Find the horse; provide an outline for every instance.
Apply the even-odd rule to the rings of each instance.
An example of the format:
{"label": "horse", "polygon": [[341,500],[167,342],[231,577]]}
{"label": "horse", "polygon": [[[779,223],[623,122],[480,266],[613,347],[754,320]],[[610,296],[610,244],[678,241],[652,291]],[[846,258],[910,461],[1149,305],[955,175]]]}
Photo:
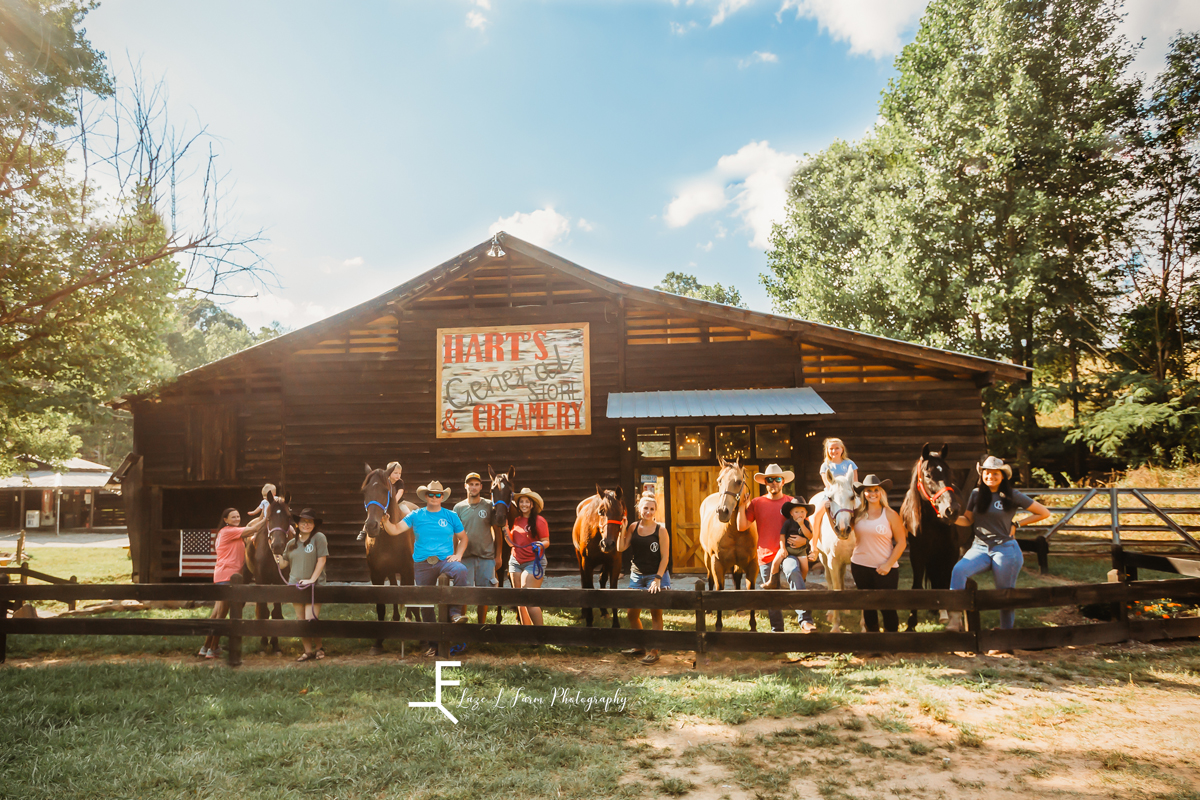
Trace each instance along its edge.
{"label": "horse", "polygon": [[[951,470],[946,460],[948,445],[944,444],[936,451],[927,442],[912,469],[910,485],[901,507],[901,517],[908,529],[909,555],[913,572],[912,589],[924,589],[927,582],[932,589],[949,589],[952,571],[958,557],[958,535],[954,520],[961,514],[961,502],[953,482]],[[908,631],[916,631],[918,610],[912,610],[906,626]],[[941,610],[939,617],[945,616],[946,612]]]}
{"label": "horse", "polygon": [[[401,509],[407,514],[416,509],[414,504],[403,501],[397,502],[385,469],[372,469],[369,464],[364,463],[366,474],[361,487],[367,517],[363,527],[367,565],[372,585],[415,585],[413,557],[414,539],[412,529],[394,536],[382,529],[381,519],[386,512],[393,524],[402,520]],[[384,651],[383,639],[379,638],[370,650],[370,655],[381,655]],[[386,605],[376,604],[377,620],[384,621],[386,617]],[[399,606],[393,603],[393,622],[401,619]],[[403,485],[401,481],[397,487],[402,493]]]}
{"label": "horse", "polygon": [[[496,571],[497,587],[502,588],[507,576],[507,566],[511,549],[503,534],[503,529],[517,519],[518,513],[512,498],[516,492],[513,480],[515,476],[515,467],[510,465],[509,471],[497,474],[489,463],[488,468],[490,480],[490,497],[492,504],[492,516],[490,521],[501,555],[501,567]],[[480,623],[484,622],[488,606],[478,606],[478,615]],[[502,624],[503,607],[499,604],[496,609],[496,625]]]}
{"label": "horse", "polygon": [[[600,568],[599,585],[603,590],[611,579],[611,588],[617,588],[621,569],[621,557],[617,550],[617,541],[627,522],[627,516],[622,487],[618,486],[615,490],[604,490],[597,484],[595,494],[578,503],[572,537],[579,564],[582,589],[594,589],[593,573],[596,568]],[[582,608],[583,616],[587,627],[593,626],[593,608]],[[620,628],[616,609],[612,609],[612,627]],[[602,615],[607,614],[608,609],[601,609]]]}
{"label": "horse", "polygon": [[[832,485],[823,492],[813,496],[809,502],[820,506],[828,498],[830,508],[822,517],[820,531],[815,532],[818,540],[819,557],[826,573],[827,589],[840,592],[845,586],[845,571],[849,565],[856,543],[853,524],[865,513],[866,508],[849,475],[833,477]],[[840,610],[829,610],[828,615],[832,632],[840,632]]]}
{"label": "horse", "polygon": [[[287,575],[277,560],[285,551],[288,542],[292,535],[292,518],[289,505],[290,496],[268,493],[267,498],[269,506],[265,513],[267,522],[245,545],[245,561],[242,572],[243,582],[261,585],[287,585]],[[268,603],[256,603],[256,619],[283,619],[281,603],[274,603],[268,616]],[[275,655],[281,655],[277,637],[262,637],[261,643],[264,650],[269,646]]]}
{"label": "horse", "polygon": [[[746,483],[745,476],[738,460],[730,462],[720,459],[721,471],[717,479],[718,491],[705,497],[700,508],[700,540],[710,590],[723,590],[726,570],[732,571],[734,589],[741,589],[742,575],[746,578],[747,588],[752,589],[758,573],[757,562],[757,530],[753,524],[744,531],[738,529],[738,511]],[[722,612],[717,610],[715,630],[722,629]],[[756,632],[756,615],[751,611],[749,628]]]}

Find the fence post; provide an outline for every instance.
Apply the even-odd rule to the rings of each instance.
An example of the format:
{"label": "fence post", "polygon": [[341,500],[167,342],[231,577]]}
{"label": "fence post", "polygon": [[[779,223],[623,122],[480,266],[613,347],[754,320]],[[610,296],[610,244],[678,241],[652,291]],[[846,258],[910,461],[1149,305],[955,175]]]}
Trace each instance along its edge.
{"label": "fence post", "polygon": [[[76,610],[76,601],[71,599],[68,603],[68,608],[72,611]],[[69,580],[69,583],[73,585],[77,585],[78,581],[77,576],[72,575]]]}
{"label": "fence post", "polygon": [[965,588],[969,601],[968,608],[965,614],[968,632],[973,634],[975,640],[974,653],[982,652],[980,648],[980,636],[982,628],[981,621],[981,615],[976,604],[976,599],[977,585],[974,579],[967,579]]}
{"label": "fence post", "polygon": [[[244,603],[238,602],[231,602],[229,606],[229,615],[231,630],[228,640],[228,663],[230,667],[241,666],[243,659],[243,639],[240,633],[240,624],[243,614]],[[242,574],[234,574],[230,580],[230,584],[235,586],[243,584]]]}
{"label": "fence post", "polygon": [[[439,623],[449,624],[449,605],[445,603],[441,603],[436,606],[437,614],[436,618]],[[441,640],[436,643],[438,659],[444,660],[449,657],[449,641]],[[440,574],[437,580],[438,587],[449,587],[449,577],[444,574]]]}
{"label": "fence post", "polygon": [[1037,557],[1040,574],[1047,574],[1049,571],[1048,560],[1049,546],[1047,538],[1043,535],[1040,535],[1034,539],[1035,550]]}
{"label": "fence post", "polygon": [[699,671],[707,659],[706,648],[706,613],[704,607],[704,596],[705,582],[702,578],[695,582],[696,601],[695,622],[696,646],[694,668]]}
{"label": "fence post", "polygon": [[[6,659],[6,632],[9,607],[9,602],[6,598],[0,605],[0,664],[5,663]],[[11,582],[8,574],[2,574],[0,577],[0,584],[7,585]]]}

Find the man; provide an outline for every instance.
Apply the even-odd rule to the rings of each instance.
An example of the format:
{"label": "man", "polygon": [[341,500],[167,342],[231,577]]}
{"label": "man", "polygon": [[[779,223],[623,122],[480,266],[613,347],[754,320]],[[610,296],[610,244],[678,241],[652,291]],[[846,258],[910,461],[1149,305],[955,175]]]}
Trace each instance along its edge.
{"label": "man", "polygon": [[[502,533],[491,525],[493,506],[489,498],[481,498],[482,480],[478,473],[472,472],[467,475],[464,481],[467,497],[453,508],[464,527],[468,542],[463,561],[468,570],[467,585],[482,587],[498,587],[497,576],[502,568],[502,548],[499,537]],[[477,618],[480,625],[485,623],[488,606],[480,604],[477,608]]]}
{"label": "man", "polygon": [[[411,512],[398,523],[392,523],[386,515],[381,520],[388,535],[399,535],[410,529],[414,532],[414,564],[415,584],[419,586],[435,586],[440,575],[445,574],[458,586],[467,585],[468,569],[461,561],[467,546],[467,538],[461,520],[453,511],[442,508],[443,503],[449,499],[450,492],[437,481],[432,481],[426,486],[420,486],[416,493],[419,500],[425,502],[425,507]],[[450,620],[455,623],[467,622],[461,606],[450,606]],[[422,619],[426,622],[435,622],[432,608],[422,608]],[[431,646],[426,652],[426,656],[436,656],[436,646]]]}
{"label": "man", "polygon": [[[738,523],[739,530],[746,530],[751,522],[757,523],[757,549],[761,585],[769,581],[771,565],[781,544],[781,530],[784,520],[782,512],[783,505],[794,498],[783,492],[783,485],[794,480],[794,472],[784,470],[777,464],[769,464],[765,471],[754,474],[754,480],[766,488],[767,494],[739,504]],[[783,632],[784,626],[782,611],[774,608],[767,613],[773,632]],[[801,631],[808,632],[817,629],[809,610],[797,611],[801,619]],[[792,589],[806,589],[806,584],[798,569],[786,575]],[[794,535],[788,543],[798,548],[802,542],[802,537]]]}

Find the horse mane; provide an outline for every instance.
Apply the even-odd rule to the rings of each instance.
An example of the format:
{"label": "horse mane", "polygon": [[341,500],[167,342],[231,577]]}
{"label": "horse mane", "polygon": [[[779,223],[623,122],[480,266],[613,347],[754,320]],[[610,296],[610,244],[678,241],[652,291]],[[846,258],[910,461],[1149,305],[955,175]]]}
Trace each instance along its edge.
{"label": "horse mane", "polygon": [[910,479],[910,485],[901,506],[900,515],[910,534],[914,536],[919,534],[922,513],[921,508],[920,482],[922,478],[922,472],[923,458],[918,458],[913,466]]}
{"label": "horse mane", "polygon": [[[384,469],[375,469],[365,475],[364,480],[360,488],[360,492],[365,490],[370,482],[377,476],[384,474]],[[387,476],[383,476],[385,481]]]}

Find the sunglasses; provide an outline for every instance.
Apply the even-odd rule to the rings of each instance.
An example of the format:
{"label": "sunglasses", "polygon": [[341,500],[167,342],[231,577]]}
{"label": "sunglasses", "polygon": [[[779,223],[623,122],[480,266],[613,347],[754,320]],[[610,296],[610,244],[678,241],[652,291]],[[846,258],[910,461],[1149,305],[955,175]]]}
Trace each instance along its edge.
{"label": "sunglasses", "polygon": [[426,495],[427,497],[440,498],[443,496],[444,492],[427,492]]}
{"label": "sunglasses", "polygon": [[764,479],[768,483],[783,483],[783,477],[768,477]]}

